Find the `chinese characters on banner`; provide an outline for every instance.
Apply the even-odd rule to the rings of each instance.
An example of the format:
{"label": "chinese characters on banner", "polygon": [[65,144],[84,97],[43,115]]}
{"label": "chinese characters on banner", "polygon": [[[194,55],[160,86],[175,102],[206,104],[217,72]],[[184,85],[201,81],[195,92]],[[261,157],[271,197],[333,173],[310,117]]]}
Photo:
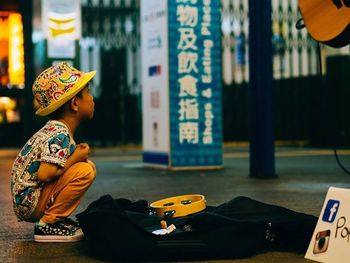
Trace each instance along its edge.
{"label": "chinese characters on banner", "polygon": [[222,166],[221,94],[220,27],[220,1],[206,0],[168,0],[169,22],[169,52],[170,108],[171,152],[171,165],[175,167]]}
{"label": "chinese characters on banner", "polygon": [[209,169],[222,167],[222,137],[221,88],[221,40],[220,1],[208,0],[141,0],[141,47],[142,69],[142,98],[143,120],[143,161],[145,165],[166,167],[170,169]]}

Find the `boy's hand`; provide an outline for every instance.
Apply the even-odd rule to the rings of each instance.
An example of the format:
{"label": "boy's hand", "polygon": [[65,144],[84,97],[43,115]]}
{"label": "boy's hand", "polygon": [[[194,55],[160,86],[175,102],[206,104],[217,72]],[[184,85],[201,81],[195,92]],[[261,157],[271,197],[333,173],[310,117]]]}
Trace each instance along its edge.
{"label": "boy's hand", "polygon": [[65,167],[60,167],[54,164],[49,163],[45,162],[41,162],[37,173],[38,179],[44,182],[49,182],[56,179],[60,176],[70,167],[74,164],[78,162],[90,162],[94,170],[96,169],[91,161],[88,160],[88,159],[90,152],[90,148],[88,144],[86,143],[83,143],[76,145],[76,148],[72,155],[68,158]]}
{"label": "boy's hand", "polygon": [[76,145],[76,148],[73,154],[77,161],[77,162],[84,161],[84,162],[87,161],[88,158],[90,153],[90,148],[88,144],[86,143],[83,143]]}

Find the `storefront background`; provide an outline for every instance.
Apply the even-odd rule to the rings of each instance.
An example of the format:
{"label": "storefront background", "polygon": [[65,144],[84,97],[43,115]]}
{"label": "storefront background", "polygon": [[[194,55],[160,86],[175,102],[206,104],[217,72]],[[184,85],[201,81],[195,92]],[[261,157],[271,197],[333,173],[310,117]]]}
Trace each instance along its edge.
{"label": "storefront background", "polygon": [[[305,29],[300,31],[295,28],[295,22],[300,16],[297,5],[297,0],[274,0],[272,14],[274,54],[273,61],[274,83],[274,131],[276,140],[316,146],[331,146],[335,140],[340,146],[350,146],[350,124],[347,120],[350,94],[348,83],[349,59],[349,48],[332,49],[322,45],[323,78],[319,76],[318,53],[318,44],[309,37]],[[142,139],[141,88],[140,31],[139,0],[119,0],[111,1],[81,0],[82,37],[77,44],[79,52],[76,64],[84,70],[97,69],[98,73],[93,83],[93,87],[96,104],[96,114],[93,121],[84,125],[79,131],[78,138],[97,146],[106,146],[122,144],[140,144]],[[249,41],[248,22],[248,0],[221,0],[222,75],[223,141],[249,141],[247,102],[248,94],[249,72],[248,49]],[[30,117],[34,111],[30,101],[30,82],[25,87],[19,83],[11,85],[7,71],[6,50],[5,30],[1,30],[0,37],[0,146],[19,146],[30,135],[25,130],[34,131],[46,120]],[[33,53],[24,55],[33,58],[33,68],[25,65],[28,82],[51,62],[46,59],[47,46],[43,31],[41,17],[41,0],[32,0],[32,11],[20,8],[25,1],[2,1],[0,5],[0,24],[4,28],[4,13],[15,12],[32,18],[32,26],[24,25],[30,32],[33,47],[23,51]]]}

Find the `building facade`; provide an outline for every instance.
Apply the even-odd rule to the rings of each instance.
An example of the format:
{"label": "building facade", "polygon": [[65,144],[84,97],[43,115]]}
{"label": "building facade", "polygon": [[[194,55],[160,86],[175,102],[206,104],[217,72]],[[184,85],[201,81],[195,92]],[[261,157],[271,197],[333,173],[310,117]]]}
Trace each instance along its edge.
{"label": "building facade", "polygon": [[[350,124],[346,122],[348,111],[346,106],[350,93],[348,86],[347,74],[349,67],[349,48],[333,49],[319,44],[309,37],[306,29],[296,30],[295,23],[301,18],[297,0],[272,0],[272,23],[274,98],[274,128],[276,140],[299,142],[314,145],[332,145],[332,134],[338,138],[341,145],[350,145]],[[97,73],[92,85],[96,104],[96,113],[94,119],[89,123],[84,124],[77,135],[79,139],[103,146],[131,143],[140,144],[142,136],[141,87],[140,25],[138,0],[77,0],[81,7],[81,37],[77,43],[77,54],[74,64],[86,71],[96,69]],[[41,125],[45,120],[32,117],[33,111],[30,88],[33,78],[44,68],[54,61],[47,59],[47,43],[43,28],[41,0],[18,1],[1,1],[0,6],[0,114],[0,146],[16,146],[26,139],[30,133]],[[248,0],[221,0],[221,11],[223,107],[223,141],[249,141],[248,121],[249,45],[249,12]],[[31,26],[19,21],[31,21]],[[320,74],[320,60],[322,64],[322,74]]]}

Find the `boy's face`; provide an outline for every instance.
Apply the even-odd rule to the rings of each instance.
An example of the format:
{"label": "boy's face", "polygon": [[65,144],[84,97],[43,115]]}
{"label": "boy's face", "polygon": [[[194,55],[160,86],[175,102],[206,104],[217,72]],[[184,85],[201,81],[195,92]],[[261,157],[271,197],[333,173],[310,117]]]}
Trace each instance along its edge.
{"label": "boy's face", "polygon": [[94,103],[92,94],[91,94],[89,89],[89,85],[88,84],[82,89],[81,93],[81,97],[78,98],[79,104],[79,114],[81,115],[82,119],[91,119],[93,118],[94,110]]}

